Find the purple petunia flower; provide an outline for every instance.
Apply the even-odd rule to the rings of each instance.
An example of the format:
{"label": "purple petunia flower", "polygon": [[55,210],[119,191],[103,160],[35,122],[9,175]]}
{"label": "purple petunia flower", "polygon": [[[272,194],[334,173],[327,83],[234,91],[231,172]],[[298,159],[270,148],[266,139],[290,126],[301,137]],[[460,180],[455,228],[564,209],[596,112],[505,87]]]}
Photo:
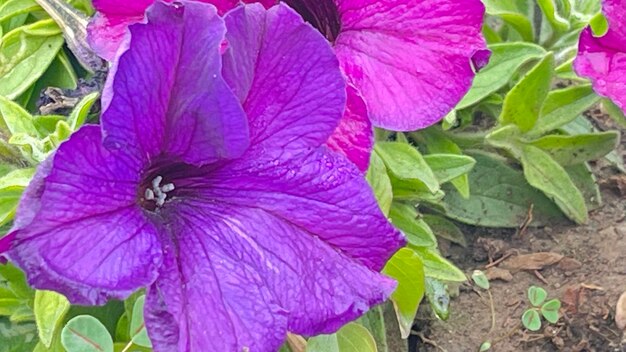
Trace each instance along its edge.
{"label": "purple petunia flower", "polygon": [[[368,167],[370,154],[373,144],[372,123],[379,127],[402,131],[423,128],[438,122],[456,105],[470,87],[474,74],[471,63],[474,58],[479,65],[487,62],[488,52],[481,31],[484,7],[479,0],[284,0],[322,33],[334,46],[342,68],[352,88],[348,92],[348,108],[338,128],[327,143],[329,147],[344,154],[364,172]],[[136,6],[120,5],[118,0],[98,0],[93,3],[100,13],[91,24],[91,41],[97,51],[105,58],[112,57],[127,25],[142,19],[141,12],[152,0],[141,0]],[[239,3],[234,0],[202,0],[216,4],[223,12]],[[245,2],[260,2],[268,8],[278,0],[245,0]]]}
{"label": "purple petunia flower", "polygon": [[608,32],[602,38],[595,37],[590,27],[584,29],[580,36],[579,47],[579,52],[574,64],[575,69],[578,74],[590,78],[593,83],[593,87],[597,93],[612,99],[621,109],[626,109],[626,26],[626,0],[603,0],[603,12],[608,20],[609,26]]}
{"label": "purple petunia flower", "polygon": [[[147,12],[146,23],[132,25],[103,91],[102,126],[88,125],[78,131],[41,165],[20,204],[11,236],[14,242],[7,256],[26,272],[32,287],[59,291],[77,304],[101,304],[110,298],[122,298],[147,285],[146,325],[156,351],[275,351],[290,331],[305,335],[331,333],[388,297],[395,287],[394,281],[377,273],[388,259],[405,241],[383,216],[361,172],[342,156],[323,146],[343,115],[347,90],[336,59],[327,41],[284,4],[266,10],[260,5],[243,6],[229,13],[223,22],[213,6],[196,2],[156,3]],[[224,39],[230,44],[223,57],[219,52]]]}

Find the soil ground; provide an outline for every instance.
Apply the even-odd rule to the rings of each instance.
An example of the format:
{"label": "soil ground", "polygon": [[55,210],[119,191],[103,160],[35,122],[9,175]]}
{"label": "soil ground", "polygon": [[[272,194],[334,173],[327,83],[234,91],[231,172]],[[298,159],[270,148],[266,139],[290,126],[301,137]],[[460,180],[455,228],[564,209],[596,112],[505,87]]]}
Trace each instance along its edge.
{"label": "soil ground", "polygon": [[[626,335],[616,327],[615,318],[616,301],[626,289],[626,177],[603,163],[597,163],[595,169],[604,199],[601,207],[591,212],[589,222],[582,226],[568,225],[540,228],[529,228],[520,235],[516,230],[490,229],[465,226],[464,230],[469,246],[465,248],[443,244],[442,248],[450,259],[468,274],[477,269],[484,270],[490,259],[495,261],[502,256],[546,252],[562,255],[566,259],[537,271],[511,270],[509,281],[492,280],[490,290],[493,297],[494,324],[492,329],[492,314],[488,294],[467,284],[460,285],[458,296],[452,300],[450,318],[446,321],[437,320],[426,304],[422,304],[415,322],[413,335],[408,340],[401,340],[391,311],[386,313],[390,352],[428,352],[441,351],[454,352],[477,351],[483,342],[489,340],[494,343],[490,351],[501,352],[523,351],[626,352]],[[540,286],[548,290],[548,298],[559,298],[562,303],[560,320],[554,325],[543,325],[539,332],[533,333],[521,327],[521,317],[527,306],[526,290],[533,285]],[[622,157],[626,156],[626,137],[617,151]]]}

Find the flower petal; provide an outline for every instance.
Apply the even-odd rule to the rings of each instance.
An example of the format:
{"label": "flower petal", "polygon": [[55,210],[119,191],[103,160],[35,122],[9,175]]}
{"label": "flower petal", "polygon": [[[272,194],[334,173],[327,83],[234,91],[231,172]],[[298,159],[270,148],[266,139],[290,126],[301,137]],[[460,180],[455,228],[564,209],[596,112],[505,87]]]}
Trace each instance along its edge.
{"label": "flower petal", "polygon": [[342,31],[335,43],[336,52],[348,80],[360,91],[366,102],[373,124],[378,127],[404,131],[424,128],[437,122],[447,114],[465,94],[471,85],[474,74],[471,65],[471,58],[476,51],[484,49],[486,45],[481,35],[484,7],[479,0],[393,0],[389,1],[369,0],[336,0],[342,20]]}
{"label": "flower petal", "polygon": [[[221,229],[209,218],[199,218],[208,213],[187,213],[198,209],[185,205],[178,207],[176,219],[172,221],[172,238],[177,238],[176,242],[165,248],[165,260],[159,278],[148,290],[146,310],[146,325],[155,352],[184,351],[243,351],[245,346],[251,351],[276,351],[286,335],[287,320],[285,312],[276,303],[266,285],[264,277],[252,267],[241,262],[241,256],[247,256],[250,248],[234,247],[237,243],[227,243],[238,234]],[[225,253],[225,248],[238,250],[236,257]]]}
{"label": "flower petal", "polygon": [[612,99],[621,109],[626,109],[626,29],[624,25],[626,21],[626,0],[604,0],[603,9],[609,23],[609,29],[605,36],[598,38],[593,35],[591,28],[586,28],[581,34],[579,45],[579,52],[574,64],[577,73],[592,80],[594,90],[598,93]]}
{"label": "flower petal", "polygon": [[372,192],[361,172],[343,156],[322,147],[296,156],[291,156],[280,151],[273,155],[249,155],[211,173],[206,181],[208,185],[203,192],[203,196],[228,203],[258,207],[274,214],[287,221],[308,231],[339,250],[374,270],[380,270],[392,254],[404,244],[404,239],[401,233],[394,229],[380,210]]}
{"label": "flower petal", "polygon": [[[155,351],[174,350],[178,339],[178,350],[201,350],[223,351],[240,351],[247,347],[252,351],[276,351],[284,339],[287,330],[306,335],[332,332],[367,311],[372,305],[380,303],[390,295],[395,286],[392,280],[370,270],[303,229],[260,209],[230,206],[203,200],[188,200],[177,207],[173,237],[178,239],[179,263],[167,263],[168,269],[150,291],[149,316],[155,317],[146,321],[153,340],[157,341]],[[208,325],[197,325],[193,321],[205,321],[208,316],[212,318]],[[191,305],[186,311],[180,302]]]}
{"label": "flower petal", "polygon": [[87,40],[94,52],[104,59],[110,61],[114,60],[118,49],[123,41],[125,35],[127,35],[128,26],[143,20],[143,11],[137,15],[121,16],[107,16],[102,13],[96,13],[87,26]]}
{"label": "flower petal", "polygon": [[135,0],[131,1],[125,0],[93,0],[92,2],[95,10],[108,16],[143,16],[144,11],[156,0]]}
{"label": "flower petal", "polygon": [[147,11],[148,24],[135,24],[130,27],[131,36],[126,44],[128,50],[124,51],[110,74],[102,98],[104,110],[101,119],[106,138],[105,143],[108,147],[121,148],[139,148],[140,153],[147,158],[153,158],[162,154],[179,158],[187,163],[199,165],[210,163],[219,159],[237,157],[245,151],[248,145],[247,120],[239,102],[221,77],[221,59],[219,48],[224,36],[225,26],[212,6],[196,2],[168,4],[158,2]]}
{"label": "flower petal", "polygon": [[366,106],[359,94],[352,86],[348,86],[346,110],[338,126],[328,140],[326,144],[330,149],[338,152],[344,155],[358,167],[363,172],[367,171],[369,165],[370,155],[374,142],[373,133],[373,129],[368,116]]}
{"label": "flower petal", "polygon": [[345,84],[338,67],[338,63],[329,44],[320,33],[304,22],[301,17],[286,5],[281,4],[268,10],[257,4],[236,8],[225,17],[229,47],[224,56],[224,77],[242,102],[248,115],[252,145],[256,148],[283,148],[287,150],[297,150],[302,148],[317,147],[325,142],[337,126],[344,110],[346,101]]}
{"label": "flower petal", "polygon": [[102,304],[109,298],[123,298],[138,288],[151,283],[156,277],[160,259],[160,248],[154,227],[149,223],[136,204],[138,177],[142,165],[135,159],[123,153],[111,153],[101,146],[102,135],[99,126],[85,126],[59,147],[51,161],[44,162],[32,184],[27,190],[21,202],[16,219],[16,225],[11,234],[15,238],[8,256],[27,273],[30,284],[37,289],[51,289],[65,294],[72,302],[80,304]]}
{"label": "flower petal", "polygon": [[[134,23],[140,22],[144,17],[144,12],[155,0],[94,0],[93,5],[97,12],[88,25],[88,40],[90,45],[95,52],[103,58],[109,61],[113,61],[116,53],[127,33],[128,26]],[[216,6],[219,14],[221,15],[241,4],[241,0],[199,0]],[[242,2],[261,2],[265,7],[270,7],[275,4],[277,0],[245,0]],[[171,0],[164,0],[170,3]]]}

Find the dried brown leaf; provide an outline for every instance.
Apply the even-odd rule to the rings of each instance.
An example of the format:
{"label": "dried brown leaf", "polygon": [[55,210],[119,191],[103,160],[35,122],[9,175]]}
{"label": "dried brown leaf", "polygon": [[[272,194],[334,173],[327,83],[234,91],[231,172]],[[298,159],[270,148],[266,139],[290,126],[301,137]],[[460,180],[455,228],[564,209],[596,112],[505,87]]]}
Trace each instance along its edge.
{"label": "dried brown leaf", "polygon": [[502,262],[500,266],[503,268],[511,270],[541,270],[546,267],[556,264],[563,259],[563,255],[551,252],[539,252],[535,253],[522,255],[511,257]]}
{"label": "dried brown leaf", "polygon": [[508,282],[512,280],[514,278],[513,277],[510,271],[508,270],[496,267],[492,267],[486,270],[485,274],[490,281],[496,280],[500,280]]}

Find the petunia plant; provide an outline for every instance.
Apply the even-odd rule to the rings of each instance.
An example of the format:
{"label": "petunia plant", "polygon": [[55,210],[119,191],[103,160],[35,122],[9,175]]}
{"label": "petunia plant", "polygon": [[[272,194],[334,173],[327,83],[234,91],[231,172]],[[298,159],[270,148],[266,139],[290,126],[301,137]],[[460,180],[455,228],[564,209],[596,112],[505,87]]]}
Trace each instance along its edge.
{"label": "petunia plant", "polygon": [[[395,130],[413,130],[431,125],[442,119],[469,89],[474,75],[473,57],[485,58],[485,43],[480,33],[484,10],[479,0],[466,1],[448,0],[441,2],[417,0],[384,2],[376,0],[361,1],[347,0],[289,0],[285,2],[322,33],[332,45],[349,84],[347,107],[343,118],[328,143],[331,148],[346,154],[363,172],[367,169],[373,141],[372,125]],[[93,5],[99,11],[90,26],[90,42],[102,57],[112,59],[129,23],[140,22],[144,10],[153,0],[136,1],[131,4],[108,0],[96,0]],[[224,0],[202,0],[216,5],[222,13],[238,5],[238,1]],[[244,2],[259,2],[268,7],[276,4],[276,0],[247,0]]]}
{"label": "petunia plant", "polygon": [[[240,7],[221,20],[214,6],[191,2],[169,4],[155,3],[147,12],[146,23],[132,25],[110,73],[102,97],[101,126],[84,125],[41,164],[23,197],[11,232],[2,240],[11,242],[7,257],[26,271],[32,287],[62,292],[74,304],[103,304],[110,298],[124,299],[140,287],[146,287],[146,325],[154,350],[276,350],[290,331],[308,336],[333,331],[389,297],[396,284],[377,272],[405,240],[384,218],[362,174],[348,160],[322,146],[342,116],[347,88],[329,44],[285,4],[266,10],[260,5]],[[225,38],[230,46],[222,58],[220,48]]]}
{"label": "petunia plant", "polygon": [[[387,351],[386,335],[410,336],[418,306],[425,299],[438,319],[450,316],[448,286],[467,279],[438,246],[441,240],[466,247],[461,224],[518,229],[568,221],[585,223],[588,211],[602,204],[589,162],[602,158],[624,172],[623,163],[611,151],[619,141],[618,132],[597,130],[584,113],[596,107],[623,124],[624,82],[620,69],[624,53],[619,25],[625,4],[620,0],[431,1],[427,0],[211,0],[69,1],[74,9],[63,0],[0,0],[0,285],[0,350],[73,351]],[[103,59],[95,70],[81,60],[93,51]],[[383,302],[396,313],[397,321],[383,321]],[[52,12],[63,7],[65,18]]]}

